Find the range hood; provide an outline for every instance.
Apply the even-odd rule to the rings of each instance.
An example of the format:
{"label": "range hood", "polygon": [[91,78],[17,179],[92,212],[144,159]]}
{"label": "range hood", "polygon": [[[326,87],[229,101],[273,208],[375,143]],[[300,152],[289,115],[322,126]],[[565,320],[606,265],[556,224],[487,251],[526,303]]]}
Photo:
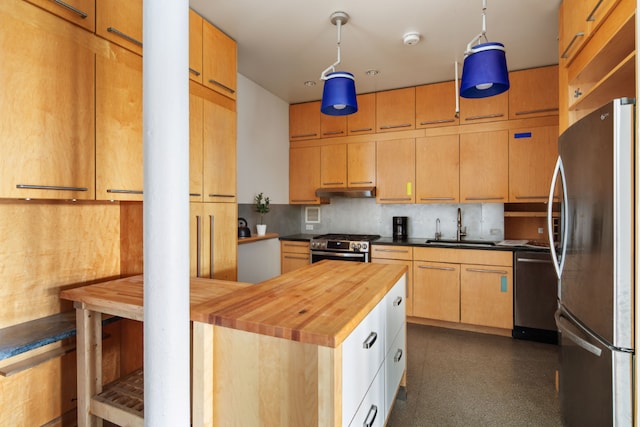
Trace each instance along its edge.
{"label": "range hood", "polygon": [[316,190],[316,196],[322,198],[340,197],[359,198],[374,198],[376,195],[375,187],[343,187],[339,188],[320,188]]}

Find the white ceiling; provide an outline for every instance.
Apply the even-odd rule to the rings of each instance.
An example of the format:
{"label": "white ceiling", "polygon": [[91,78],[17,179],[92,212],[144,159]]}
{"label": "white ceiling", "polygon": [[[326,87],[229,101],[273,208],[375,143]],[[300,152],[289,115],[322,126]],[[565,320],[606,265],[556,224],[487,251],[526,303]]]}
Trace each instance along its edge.
{"label": "white ceiling", "polygon": [[[342,63],[335,70],[354,73],[357,93],[363,93],[450,80],[454,80],[454,61],[459,61],[461,70],[465,46],[482,30],[482,0],[212,0],[190,0],[191,7],[238,42],[238,72],[287,102],[292,103],[321,99],[323,85],[319,78],[322,71],[337,60],[337,28],[328,19],[334,11],[345,11],[350,17],[348,23],[342,27],[341,42]],[[558,63],[558,24],[557,11],[561,0],[487,0],[486,21],[488,40],[505,44],[508,67],[510,71]],[[418,32],[423,36],[419,44],[412,46],[404,45],[402,39],[407,32]],[[370,69],[379,70],[379,75],[371,78],[364,73]],[[305,87],[304,82],[310,80],[316,81],[315,87]]]}

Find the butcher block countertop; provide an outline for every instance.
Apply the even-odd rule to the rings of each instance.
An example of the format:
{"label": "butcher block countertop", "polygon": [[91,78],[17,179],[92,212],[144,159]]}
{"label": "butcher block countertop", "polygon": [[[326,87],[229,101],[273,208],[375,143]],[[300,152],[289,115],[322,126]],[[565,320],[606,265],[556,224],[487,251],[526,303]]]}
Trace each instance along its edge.
{"label": "butcher block countertop", "polygon": [[337,347],[364,318],[407,271],[406,266],[400,265],[348,262],[327,260],[315,263],[232,293],[222,298],[213,299],[191,308],[192,320],[250,332],[328,347]]}

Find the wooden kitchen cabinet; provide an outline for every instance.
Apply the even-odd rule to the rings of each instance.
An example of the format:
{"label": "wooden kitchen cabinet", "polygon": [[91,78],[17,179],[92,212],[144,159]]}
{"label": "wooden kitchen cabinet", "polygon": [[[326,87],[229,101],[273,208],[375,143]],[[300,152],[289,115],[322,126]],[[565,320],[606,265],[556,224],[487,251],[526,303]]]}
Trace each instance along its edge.
{"label": "wooden kitchen cabinet", "polygon": [[508,92],[509,100],[509,119],[518,119],[543,116],[554,115],[558,115],[558,65],[517,71],[509,73],[510,87]]}
{"label": "wooden kitchen cabinet", "polygon": [[3,29],[0,35],[0,49],[2,53],[2,66],[0,70],[0,80],[3,89],[0,99],[0,125],[3,140],[0,146],[0,196],[13,198],[94,199],[95,186],[94,133],[95,129],[94,102],[94,52],[89,49],[91,34],[72,24],[27,3],[18,2],[15,7],[20,13],[1,13],[0,20]]}
{"label": "wooden kitchen cabinet", "polygon": [[290,148],[289,155],[289,200],[290,204],[320,204],[321,200],[316,195],[316,190],[321,187],[320,164],[320,147],[296,147]]}
{"label": "wooden kitchen cabinet", "polygon": [[376,143],[372,141],[368,142],[354,143],[347,144],[347,181],[349,187],[367,187],[376,185]]}
{"label": "wooden kitchen cabinet", "polygon": [[540,127],[513,129],[509,129],[509,202],[547,202],[553,171],[558,154],[558,126],[544,126]]}
{"label": "wooden kitchen cabinet", "polygon": [[358,111],[355,113],[347,116],[347,134],[351,135],[370,134],[376,132],[376,93],[367,93],[369,94],[357,95]]}
{"label": "wooden kitchen cabinet", "polygon": [[415,86],[406,88],[377,92],[376,95],[376,124],[378,132],[389,132],[393,131],[415,129]]}
{"label": "wooden kitchen cabinet", "polygon": [[330,138],[343,136],[347,136],[347,116],[333,116],[320,113],[320,118],[321,138]]}
{"label": "wooden kitchen cabinet", "polygon": [[315,101],[311,102],[296,104],[291,104],[289,107],[289,136],[291,141],[297,140],[316,139],[320,138],[320,114],[321,101]]}
{"label": "wooden kitchen cabinet", "polygon": [[324,145],[320,147],[320,153],[321,187],[334,188],[341,188],[347,186],[347,144],[333,144],[331,145]]}
{"label": "wooden kitchen cabinet", "polygon": [[237,280],[237,205],[228,203],[197,203],[191,202],[190,207],[190,277],[214,278],[224,280]]}
{"label": "wooden kitchen cabinet", "polygon": [[405,265],[407,268],[406,310],[406,316],[413,316],[413,248],[410,246],[384,245],[371,245],[371,263]]}
{"label": "wooden kitchen cabinet", "polygon": [[203,83],[203,39],[202,35],[203,23],[203,18],[193,10],[189,8],[189,78],[201,84]]}
{"label": "wooden kitchen cabinet", "polygon": [[28,2],[38,6],[60,17],[84,28],[91,32],[95,32],[95,0],[65,0],[64,3],[50,0],[27,0]]}
{"label": "wooden kitchen cabinet", "polygon": [[508,130],[481,132],[460,134],[460,203],[504,203],[508,198],[508,174],[509,168],[508,159]]}
{"label": "wooden kitchen cabinet", "polygon": [[498,95],[485,98],[466,98],[460,97],[460,124],[468,124],[490,122],[507,120],[509,116],[509,90]]}
{"label": "wooden kitchen cabinet", "polygon": [[559,16],[560,20],[559,49],[561,64],[566,65],[567,61],[575,55],[580,49],[586,38],[587,32],[587,19],[589,5],[592,0],[564,0],[560,5],[560,11],[567,11],[566,13],[560,12]]}
{"label": "wooden kitchen cabinet", "polygon": [[416,139],[416,185],[416,203],[459,203],[460,197],[460,157],[459,134],[423,137]]}
{"label": "wooden kitchen cabinet", "polygon": [[[511,330],[513,326],[513,285],[511,264],[507,265],[496,265],[490,266],[484,265],[462,264],[460,274],[460,311],[461,315],[460,321],[464,323]],[[512,254],[508,253],[510,259]]]}
{"label": "wooden kitchen cabinet", "polygon": [[460,121],[456,114],[456,93],[455,82],[450,81],[446,82],[417,86],[415,89],[415,100],[416,128],[425,128],[449,126],[458,125]]}
{"label": "wooden kitchen cabinet", "polygon": [[96,34],[133,52],[142,55],[143,47],[143,5],[141,1],[119,0],[96,0]]}
{"label": "wooden kitchen cabinet", "polygon": [[203,129],[204,125],[203,108],[203,99],[194,92],[194,88],[192,83],[190,83],[189,106],[190,133],[189,154],[189,197],[191,202],[200,202],[204,201],[203,192],[203,181],[204,175],[203,170],[204,166],[203,157]]}
{"label": "wooden kitchen cabinet", "polygon": [[142,58],[138,55],[109,43],[109,53],[96,55],[96,199],[101,200],[143,200],[143,146],[142,129],[143,125],[142,108]]}
{"label": "wooden kitchen cabinet", "polygon": [[380,141],[376,141],[376,199],[378,203],[401,203],[406,204],[415,202],[414,184],[415,184],[415,138],[407,138],[403,139]]}
{"label": "wooden kitchen cabinet", "polygon": [[284,240],[280,242],[281,254],[281,274],[284,274],[310,264],[310,247],[309,242],[297,241],[290,241]]}
{"label": "wooden kitchen cabinet", "polygon": [[416,260],[413,264],[414,272],[414,294],[413,315],[417,317],[453,322],[460,322],[460,264],[440,263]]}
{"label": "wooden kitchen cabinet", "polygon": [[236,100],[237,80],[237,44],[234,40],[207,21],[203,19],[202,28],[202,64],[203,74],[202,81],[204,85],[232,99]]}

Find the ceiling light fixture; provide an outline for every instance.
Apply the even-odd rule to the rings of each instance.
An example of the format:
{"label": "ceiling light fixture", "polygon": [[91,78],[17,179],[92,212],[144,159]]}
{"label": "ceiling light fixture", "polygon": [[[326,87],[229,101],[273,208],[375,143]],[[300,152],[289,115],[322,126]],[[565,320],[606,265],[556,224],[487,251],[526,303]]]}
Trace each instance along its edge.
{"label": "ceiling light fixture", "polygon": [[337,39],[337,61],[322,72],[320,79],[325,81],[321,106],[321,112],[327,115],[338,116],[352,114],[358,111],[355,88],[355,80],[352,73],[344,72],[335,72],[335,66],[339,64],[341,60],[340,52],[341,32],[341,26],[347,23],[349,18],[348,14],[339,11],[333,13],[330,17],[330,22],[337,27],[338,38]]}
{"label": "ceiling light fixture", "polygon": [[[482,32],[472,39],[467,46],[463,66],[460,93],[460,97],[471,98],[481,98],[488,97],[499,94],[509,89],[510,85],[509,83],[504,44],[495,42],[489,42],[486,36],[486,0],[483,0],[482,19]],[[478,44],[474,47],[471,46],[484,38],[486,42]]]}

